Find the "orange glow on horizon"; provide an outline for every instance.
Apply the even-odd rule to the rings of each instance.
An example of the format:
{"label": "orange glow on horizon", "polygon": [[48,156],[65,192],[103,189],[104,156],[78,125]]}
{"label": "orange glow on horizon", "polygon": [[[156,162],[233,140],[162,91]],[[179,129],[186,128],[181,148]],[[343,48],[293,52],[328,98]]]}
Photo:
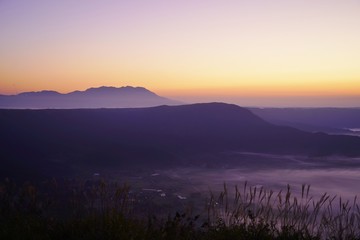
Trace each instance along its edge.
{"label": "orange glow on horizon", "polygon": [[63,93],[101,86],[142,86],[162,96],[171,97],[181,96],[196,97],[245,97],[348,96],[360,96],[360,14],[360,3],[354,0],[344,1],[321,0],[311,1],[287,1],[283,0],[265,1],[239,1],[220,3],[205,1],[175,1],[167,2],[155,0],[150,3],[139,4],[135,1],[116,1],[111,4],[81,0],[33,4],[25,2],[16,5],[15,1],[0,3],[0,28],[3,34],[0,40],[0,94],[14,94],[27,91],[54,90]]}

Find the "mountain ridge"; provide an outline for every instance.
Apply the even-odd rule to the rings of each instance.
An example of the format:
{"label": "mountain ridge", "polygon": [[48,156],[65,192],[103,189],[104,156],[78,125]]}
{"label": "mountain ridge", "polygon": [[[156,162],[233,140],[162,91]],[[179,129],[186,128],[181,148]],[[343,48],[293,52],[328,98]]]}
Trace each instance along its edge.
{"label": "mountain ridge", "polygon": [[181,103],[164,97],[162,97],[151,91],[143,87],[138,87],[126,86],[120,87],[102,86],[100,87],[95,87],[89,88],[83,91],[74,91],[67,93],[60,93],[56,91],[48,90],[25,92],[14,95],[0,95],[0,108],[15,108],[19,109],[34,108],[46,109],[47,108],[62,108],[66,109],[73,108],[108,108],[141,107],[148,107],[162,105],[175,105]]}
{"label": "mountain ridge", "polygon": [[12,94],[8,95],[4,94],[0,94],[0,96],[10,96],[29,95],[35,95],[40,94],[38,95],[47,94],[53,94],[66,95],[70,95],[74,93],[96,92],[99,91],[112,91],[116,90],[120,91],[125,90],[140,90],[144,92],[146,92],[157,95],[149,90],[143,87],[124,86],[120,87],[108,86],[101,86],[97,87],[91,87],[84,90],[76,90],[66,93],[61,93],[57,91],[51,90],[45,90],[35,91],[23,92],[16,94]]}
{"label": "mountain ridge", "polygon": [[360,108],[248,108],[254,113],[267,121],[275,124],[292,126],[296,128],[314,132],[317,131],[321,131],[333,134],[353,134],[349,129],[356,128],[360,128]]}

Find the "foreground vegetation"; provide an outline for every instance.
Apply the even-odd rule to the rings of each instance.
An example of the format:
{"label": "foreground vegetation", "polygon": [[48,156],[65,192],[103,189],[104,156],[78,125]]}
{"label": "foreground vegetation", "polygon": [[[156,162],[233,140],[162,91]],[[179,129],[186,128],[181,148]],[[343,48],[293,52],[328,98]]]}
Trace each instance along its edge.
{"label": "foreground vegetation", "polygon": [[188,210],[163,217],[156,215],[149,216],[146,203],[137,199],[136,193],[132,192],[128,185],[120,185],[103,181],[66,181],[58,182],[53,180],[36,185],[26,183],[20,186],[7,179],[0,184],[0,239],[360,239],[360,210],[355,198],[352,202],[324,194],[318,199],[313,199],[309,194],[310,186],[302,185],[301,196],[294,196],[289,186],[285,191],[275,192],[261,188],[251,187],[245,182],[240,190],[237,186],[231,194],[225,184],[222,193],[215,194],[211,193],[205,203],[204,211],[196,215]]}

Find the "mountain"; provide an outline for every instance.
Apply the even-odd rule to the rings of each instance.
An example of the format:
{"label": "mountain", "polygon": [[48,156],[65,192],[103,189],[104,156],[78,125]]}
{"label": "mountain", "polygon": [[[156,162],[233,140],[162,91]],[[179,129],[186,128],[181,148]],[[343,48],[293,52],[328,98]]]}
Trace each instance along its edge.
{"label": "mountain", "polygon": [[250,108],[251,111],[265,120],[275,124],[285,125],[295,127],[304,130],[314,132],[320,131],[329,133],[346,134],[356,134],[356,131],[351,131],[353,130],[360,129],[360,108]]}
{"label": "mountain", "polygon": [[[281,154],[292,154],[310,156],[327,156],[331,155],[354,156],[360,156],[360,138],[352,136],[340,136],[306,132],[289,127],[277,126],[263,120],[248,110],[234,105],[219,103],[210,103],[176,106],[163,106],[147,108],[117,109],[21,110],[0,110],[0,128],[1,136],[0,141],[1,149],[0,156],[3,166],[2,170],[8,173],[10,169],[35,169],[39,172],[46,173],[61,171],[69,166],[127,166],[139,164],[145,166],[152,166],[177,165],[186,162],[193,162],[200,161],[200,156],[214,156],[219,153],[230,152],[251,152]],[[206,161],[221,161],[221,159],[214,160],[210,157]]]}
{"label": "mountain", "polygon": [[76,91],[65,94],[62,94],[55,91],[23,92],[17,95],[0,95],[0,108],[29,109],[45,109],[49,108],[54,109],[85,108],[113,108],[136,107],[146,107],[164,105],[174,105],[179,104],[178,102],[159,96],[152,92],[142,87],[132,87],[128,86],[119,88],[113,87],[108,87],[90,88],[84,91]]}

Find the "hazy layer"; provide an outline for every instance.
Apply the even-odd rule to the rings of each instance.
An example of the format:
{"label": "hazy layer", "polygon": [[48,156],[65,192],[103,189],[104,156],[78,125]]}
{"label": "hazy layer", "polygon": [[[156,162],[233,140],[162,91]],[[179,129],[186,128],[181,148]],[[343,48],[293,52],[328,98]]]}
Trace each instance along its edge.
{"label": "hazy layer", "polygon": [[360,158],[318,158],[314,159],[302,157],[290,156],[281,156],[261,154],[243,153],[239,153],[237,161],[228,161],[224,159],[219,160],[217,165],[190,166],[167,169],[149,169],[136,172],[120,172],[113,170],[110,175],[128,182],[135,187],[140,186],[144,188],[160,189],[168,194],[173,193],[190,198],[195,194],[201,193],[204,197],[209,195],[209,191],[217,192],[223,190],[224,183],[226,183],[230,192],[234,191],[235,184],[242,189],[246,180],[249,186],[260,188],[262,187],[276,191],[286,190],[288,183],[291,187],[291,192],[297,196],[301,196],[301,185],[306,184],[311,185],[310,190],[310,195],[316,198],[325,193],[345,199],[352,199],[359,194],[360,176]]}

